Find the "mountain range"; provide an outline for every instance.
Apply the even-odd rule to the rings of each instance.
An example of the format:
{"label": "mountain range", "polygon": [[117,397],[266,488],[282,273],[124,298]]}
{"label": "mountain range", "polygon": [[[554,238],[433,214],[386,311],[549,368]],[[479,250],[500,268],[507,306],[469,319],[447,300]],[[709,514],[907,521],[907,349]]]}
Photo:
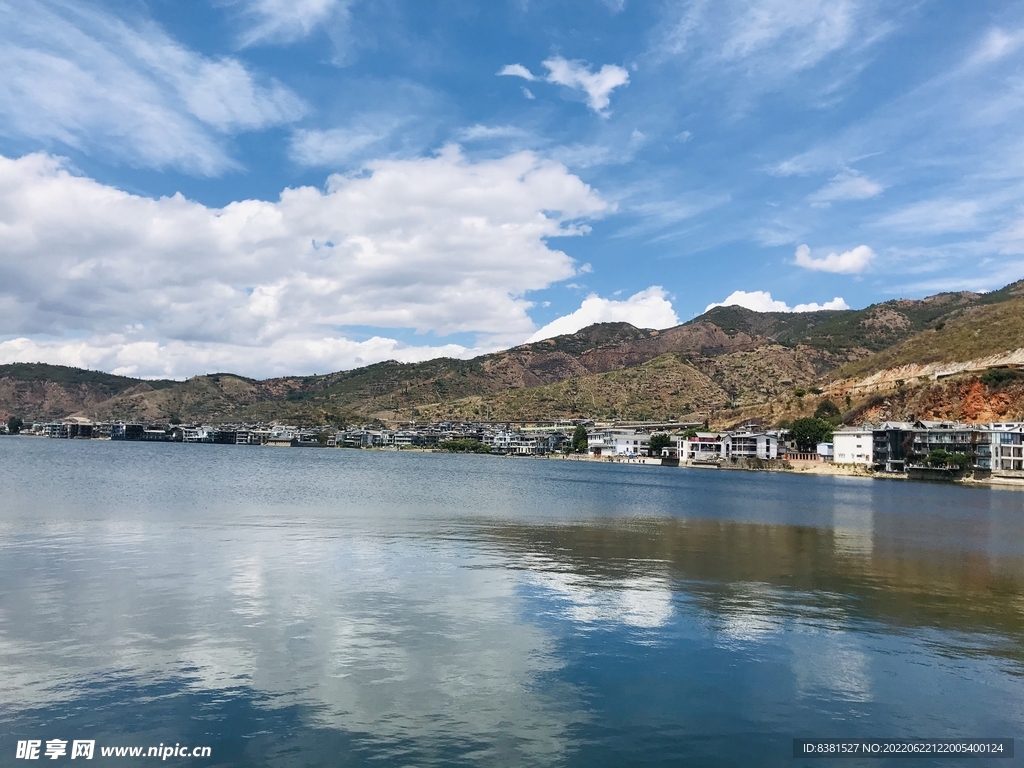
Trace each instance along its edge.
{"label": "mountain range", "polygon": [[553,419],[704,420],[723,426],[747,420],[778,424],[812,412],[824,397],[833,398],[848,422],[906,417],[1005,420],[1024,418],[1024,336],[1024,280],[990,293],[949,292],[918,300],[896,299],[857,310],[829,310],[801,313],[760,313],[736,306],[717,307],[682,325],[662,330],[641,329],[625,323],[602,323],[565,335],[466,360],[441,358],[411,365],[390,361],[332,374],[256,380],[228,373],[197,376],[184,381],[146,380],[60,366],[20,363],[0,367],[0,416],[16,415],[27,421],[47,421],[75,415],[102,420],[174,421],[216,423],[273,420],[290,423],[388,423],[445,420],[535,421]]}

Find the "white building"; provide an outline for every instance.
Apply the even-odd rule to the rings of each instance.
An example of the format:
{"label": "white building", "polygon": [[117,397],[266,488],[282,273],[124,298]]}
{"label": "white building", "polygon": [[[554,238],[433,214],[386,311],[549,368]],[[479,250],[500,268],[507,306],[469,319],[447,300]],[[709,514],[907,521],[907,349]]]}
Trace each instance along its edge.
{"label": "white building", "polygon": [[588,451],[596,456],[601,455],[635,456],[648,455],[651,435],[631,429],[599,428],[588,431]]}
{"label": "white building", "polygon": [[778,440],[776,436],[763,433],[755,433],[746,432],[730,434],[729,439],[729,457],[745,458],[778,459]]}
{"label": "white building", "polygon": [[683,436],[678,438],[679,456],[684,461],[701,463],[720,462],[730,458],[761,459],[778,459],[779,440],[777,436],[764,433],[741,432],[731,433],[700,432],[690,437]]}
{"label": "white building", "polygon": [[[1009,472],[1024,474],[1024,424],[1016,423],[994,423],[989,426],[990,450],[990,467],[992,471],[1000,474]],[[979,439],[978,466],[985,466],[984,458]]]}
{"label": "white building", "polygon": [[834,462],[838,464],[849,464],[869,466],[873,464],[873,430],[871,426],[862,427],[845,427],[834,430],[833,435],[833,450]]}

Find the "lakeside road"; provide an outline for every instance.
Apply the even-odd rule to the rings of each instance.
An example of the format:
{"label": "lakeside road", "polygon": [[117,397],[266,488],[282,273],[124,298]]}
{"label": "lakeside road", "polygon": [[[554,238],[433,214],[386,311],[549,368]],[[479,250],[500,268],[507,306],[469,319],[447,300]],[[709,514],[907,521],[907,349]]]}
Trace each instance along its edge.
{"label": "lakeside road", "polygon": [[[724,463],[720,466],[695,464],[680,462],[678,469],[693,470],[767,472],[830,477],[856,477],[880,480],[905,481],[911,479],[905,474],[875,472],[864,466],[821,461],[779,460],[761,461],[759,466],[750,466],[744,461],[738,464]],[[575,455],[563,456],[551,457],[565,460],[622,465],[662,466],[660,459],[651,457],[633,457],[606,456],[598,457]],[[993,477],[982,479],[967,477],[947,482],[952,485],[970,486],[1024,491],[1024,479]]]}

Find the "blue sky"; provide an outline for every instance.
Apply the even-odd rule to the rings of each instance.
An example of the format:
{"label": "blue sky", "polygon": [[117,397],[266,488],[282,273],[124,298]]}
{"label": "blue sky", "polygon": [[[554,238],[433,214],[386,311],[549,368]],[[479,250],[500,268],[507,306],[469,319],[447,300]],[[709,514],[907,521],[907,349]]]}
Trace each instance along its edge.
{"label": "blue sky", "polygon": [[609,319],[665,328],[723,302],[781,311],[846,307],[949,290],[989,290],[1024,277],[1024,14],[1020,3],[886,3],[864,0],[572,1],[234,0],[12,3],[0,0],[0,329],[0,362],[43,360],[144,376],[182,377],[222,369],[258,376],[337,370],[384,359],[418,360],[442,354],[467,356]]}

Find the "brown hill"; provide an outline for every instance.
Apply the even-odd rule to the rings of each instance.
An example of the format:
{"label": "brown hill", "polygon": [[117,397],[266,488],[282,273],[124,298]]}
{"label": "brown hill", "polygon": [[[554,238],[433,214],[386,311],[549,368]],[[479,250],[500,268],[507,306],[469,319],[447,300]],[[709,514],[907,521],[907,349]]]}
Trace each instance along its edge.
{"label": "brown hill", "polygon": [[[392,422],[438,417],[528,419],[579,417],[665,418],[691,411],[736,416],[753,414],[774,418],[801,412],[814,399],[796,397],[797,390],[821,388],[838,379],[850,380],[910,361],[958,361],[1024,345],[1024,280],[991,294],[944,293],[921,300],[894,300],[858,310],[799,313],[758,313],[738,307],[717,307],[688,323],[662,331],[639,329],[625,323],[598,324],[566,335],[467,360],[443,358],[410,365],[391,361],[323,376],[289,377],[258,381],[225,373],[193,378],[183,382],[147,381],[57,366],[21,364],[0,367],[0,409],[27,419],[44,420],[79,414],[104,419],[224,422],[234,421],[349,422],[377,419]],[[853,391],[856,410],[872,393]]]}

